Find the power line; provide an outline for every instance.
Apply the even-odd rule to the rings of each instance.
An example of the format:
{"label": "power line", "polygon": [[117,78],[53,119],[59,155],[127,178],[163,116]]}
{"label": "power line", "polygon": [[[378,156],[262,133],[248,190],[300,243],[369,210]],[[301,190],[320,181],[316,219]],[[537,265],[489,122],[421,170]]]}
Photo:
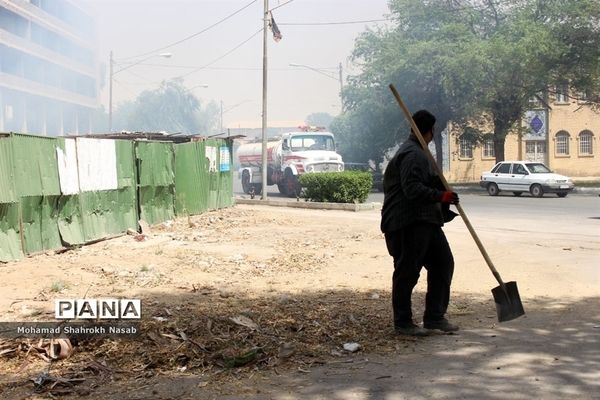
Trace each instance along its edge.
{"label": "power line", "polygon": [[215,63],[219,61],[236,50],[249,41],[264,30],[261,27],[259,30],[254,33],[249,37],[239,44],[230,50],[219,57],[208,63],[204,65],[186,73],[175,78],[183,78],[188,76],[198,71],[206,68]]}
{"label": "power line", "polygon": [[136,98],[139,94],[140,93],[136,94],[128,88],[127,89],[127,85],[131,85],[131,83],[126,82],[122,82],[117,79],[114,79],[114,82],[119,83],[121,84],[120,89],[125,91],[131,96],[129,97]]}
{"label": "power line", "polygon": [[141,79],[149,83],[153,84],[157,84],[154,80],[150,79],[139,74],[128,70],[128,71],[125,72],[131,75]]}
{"label": "power line", "polygon": [[[179,65],[161,64],[145,63],[140,65],[146,66],[157,67],[167,68],[190,69],[196,69],[201,67],[197,65]],[[262,70],[262,67],[206,67],[203,69],[216,70]]]}
{"label": "power line", "polygon": [[290,3],[295,0],[290,0],[286,2],[273,8],[269,10],[270,12],[286,5]]}
{"label": "power line", "polygon": [[366,23],[377,22],[394,21],[391,19],[375,19],[371,20],[350,21],[334,22],[312,22],[292,23],[288,23],[282,22],[277,25],[296,26],[304,26],[327,25],[344,25],[353,24]]}
{"label": "power line", "polygon": [[[209,70],[262,70],[262,67],[203,67],[196,65],[177,65],[165,64],[145,63],[141,63],[140,66],[155,67],[166,68],[189,69],[196,69],[201,68]],[[269,68],[269,71],[288,71],[298,69],[296,68],[287,67],[283,68]],[[338,70],[340,67],[320,67],[317,69],[330,70]]]}
{"label": "power line", "polygon": [[259,0],[252,0],[251,2],[229,15],[200,31],[195,33],[175,42],[165,46],[134,56],[128,57],[121,60],[127,60],[129,59],[142,57],[151,54],[156,53],[179,44],[197,36],[209,30],[227,20],[239,13],[253,4]]}

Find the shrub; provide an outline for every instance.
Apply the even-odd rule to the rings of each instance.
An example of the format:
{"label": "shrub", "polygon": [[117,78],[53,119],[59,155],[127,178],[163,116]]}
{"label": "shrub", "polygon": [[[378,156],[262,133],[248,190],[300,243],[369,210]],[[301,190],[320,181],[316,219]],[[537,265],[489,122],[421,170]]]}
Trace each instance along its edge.
{"label": "shrub", "polygon": [[346,171],[342,172],[312,173],[303,174],[299,177],[299,181],[304,190],[304,196],[311,201],[320,202],[354,203],[363,203],[367,198],[372,187],[372,177],[369,172],[355,171]]}

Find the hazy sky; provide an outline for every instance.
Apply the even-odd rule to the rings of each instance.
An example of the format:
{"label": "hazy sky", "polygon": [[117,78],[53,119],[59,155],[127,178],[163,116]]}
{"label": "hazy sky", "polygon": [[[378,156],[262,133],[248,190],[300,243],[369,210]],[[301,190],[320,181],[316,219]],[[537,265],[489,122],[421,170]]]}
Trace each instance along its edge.
{"label": "hazy sky", "polygon": [[[114,74],[113,101],[116,107],[123,101],[133,99],[143,90],[157,88],[161,81],[190,73],[183,79],[187,89],[199,85],[209,85],[190,90],[203,101],[223,102],[225,112],[223,118],[225,127],[245,127],[260,126],[262,105],[262,22],[263,0],[131,0],[88,0],[96,17],[99,57],[108,65],[110,49],[114,52],[115,71],[150,56],[148,60]],[[344,79],[347,73],[357,70],[348,60],[358,34],[370,26],[374,27],[383,22],[370,23],[323,25],[285,25],[373,20],[383,19],[388,12],[386,0],[275,0],[270,0],[269,6],[283,36],[281,42],[275,43],[269,30],[268,41],[268,119],[271,125],[280,124],[284,121],[303,121],[308,114],[315,112],[327,112],[335,116],[340,110],[338,66],[342,62]],[[161,48],[201,31],[247,5],[245,9],[219,25],[182,43],[165,49]],[[108,84],[102,92],[101,104],[108,105]],[[291,67],[290,62],[322,70],[322,74],[307,68]],[[157,53],[172,52],[171,58],[161,58]]]}

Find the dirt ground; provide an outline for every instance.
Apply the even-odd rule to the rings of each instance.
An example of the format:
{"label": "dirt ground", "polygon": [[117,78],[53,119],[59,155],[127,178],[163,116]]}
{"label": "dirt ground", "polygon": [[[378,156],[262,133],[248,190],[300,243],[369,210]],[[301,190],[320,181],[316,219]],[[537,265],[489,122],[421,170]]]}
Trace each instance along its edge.
{"label": "dirt ground", "polygon": [[[527,316],[498,325],[490,289],[497,285],[461,220],[450,223],[445,230],[455,255],[456,267],[449,318],[461,326],[460,333],[416,339],[396,336],[391,329],[390,282],[392,267],[379,227],[379,211],[348,212],[241,205],[153,227],[143,242],[128,235],[58,254],[48,253],[0,266],[0,311],[3,321],[53,320],[55,298],[141,298],[144,310],[140,338],[127,341],[93,339],[77,342],[70,358],[50,361],[35,339],[0,339],[0,399],[76,398],[101,399],[419,399],[432,398],[529,399],[600,399],[600,249],[598,221],[589,218],[576,221],[554,218],[543,222],[501,215],[469,215],[503,278],[517,281]],[[421,314],[425,285],[424,275],[415,293],[416,316]],[[346,343],[359,343],[360,349],[354,353],[344,349]]]}

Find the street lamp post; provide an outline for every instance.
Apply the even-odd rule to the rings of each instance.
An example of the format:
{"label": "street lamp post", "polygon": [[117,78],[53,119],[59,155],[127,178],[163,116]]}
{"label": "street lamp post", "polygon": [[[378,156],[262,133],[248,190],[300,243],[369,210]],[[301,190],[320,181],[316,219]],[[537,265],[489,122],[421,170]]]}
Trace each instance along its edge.
{"label": "street lamp post", "polygon": [[166,53],[154,54],[140,60],[132,63],[114,72],[114,67],[115,61],[113,57],[113,53],[114,52],[110,51],[109,62],[109,119],[109,133],[113,132],[112,131],[112,120],[113,86],[113,77],[118,73],[141,63],[150,59],[154,57],[160,57],[169,58],[173,55],[170,53]]}
{"label": "street lamp post", "polygon": [[342,64],[340,61],[338,68],[338,77],[336,77],[330,72],[326,72],[321,69],[302,64],[293,63],[289,63],[289,66],[294,67],[299,67],[308,69],[318,73],[332,79],[339,81],[340,89],[340,100],[342,112],[344,107],[343,100],[343,75]]}

